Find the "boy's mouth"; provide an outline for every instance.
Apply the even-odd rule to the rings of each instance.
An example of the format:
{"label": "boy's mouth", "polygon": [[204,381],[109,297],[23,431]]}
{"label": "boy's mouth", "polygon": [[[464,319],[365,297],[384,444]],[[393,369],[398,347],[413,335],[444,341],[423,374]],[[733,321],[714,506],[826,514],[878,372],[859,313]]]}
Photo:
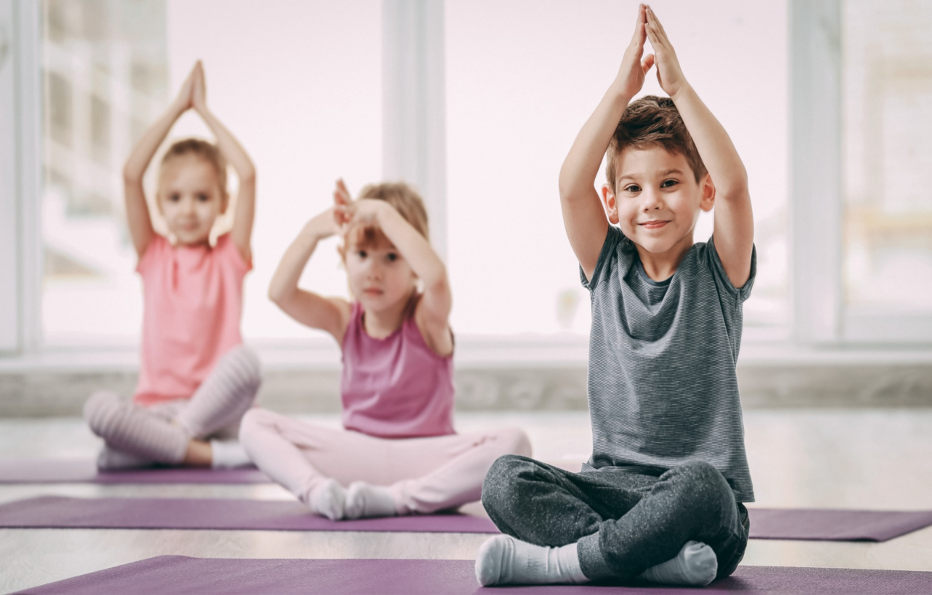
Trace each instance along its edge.
{"label": "boy's mouth", "polygon": [[647,229],[657,229],[661,228],[666,225],[670,221],[662,220],[655,220],[639,223],[639,225]]}

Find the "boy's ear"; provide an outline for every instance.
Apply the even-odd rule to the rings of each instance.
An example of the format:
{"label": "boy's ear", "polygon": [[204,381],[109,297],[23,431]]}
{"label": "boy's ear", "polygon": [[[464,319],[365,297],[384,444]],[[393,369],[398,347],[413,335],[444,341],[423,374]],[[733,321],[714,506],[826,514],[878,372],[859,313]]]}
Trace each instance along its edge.
{"label": "boy's ear", "polygon": [[619,218],[615,193],[612,187],[608,184],[604,184],[602,187],[602,199],[605,210],[610,223],[615,224],[619,224]]}
{"label": "boy's ear", "polygon": [[716,191],[715,187],[710,175],[707,172],[701,181],[701,190],[700,207],[702,211],[708,212],[713,208]]}

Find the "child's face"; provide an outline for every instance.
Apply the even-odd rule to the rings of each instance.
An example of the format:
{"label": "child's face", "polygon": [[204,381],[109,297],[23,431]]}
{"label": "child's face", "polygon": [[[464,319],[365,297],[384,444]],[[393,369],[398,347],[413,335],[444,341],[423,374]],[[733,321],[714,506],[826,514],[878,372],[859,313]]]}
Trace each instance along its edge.
{"label": "child's face", "polygon": [[352,239],[355,234],[351,231],[346,234],[347,244],[345,263],[350,289],[353,295],[367,311],[372,310],[377,311],[390,310],[409,298],[416,285],[416,277],[410,266],[394,246],[384,238],[379,238],[374,242],[370,241],[359,243]]}
{"label": "child's face", "polygon": [[226,198],[220,188],[215,167],[208,161],[193,155],[184,155],[172,159],[164,164],[160,176],[158,199],[158,205],[170,232],[176,237],[179,244],[188,245],[200,244],[208,242],[210,232],[217,218],[225,209]]}
{"label": "child's face", "polygon": [[694,173],[683,154],[669,152],[661,146],[643,149],[627,147],[617,157],[617,176],[614,189],[607,185],[603,189],[603,197],[610,222],[618,224],[622,232],[640,248],[652,254],[662,255],[689,248],[693,242],[693,231],[701,210],[708,211],[713,207],[714,188],[708,175],[696,182]]}

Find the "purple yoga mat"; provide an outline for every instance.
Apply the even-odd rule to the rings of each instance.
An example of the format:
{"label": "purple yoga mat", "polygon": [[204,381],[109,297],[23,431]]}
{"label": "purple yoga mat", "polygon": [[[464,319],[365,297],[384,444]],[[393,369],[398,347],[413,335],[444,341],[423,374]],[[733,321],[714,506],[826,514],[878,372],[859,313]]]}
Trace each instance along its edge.
{"label": "purple yoga mat", "polygon": [[272,483],[270,478],[254,467],[232,469],[176,468],[158,467],[143,468],[99,473],[93,460],[87,459],[0,459],[0,484],[47,483],[141,484],[181,483],[202,484],[243,484]]}
{"label": "purple yoga mat", "polygon": [[[502,589],[480,588],[475,578],[472,560],[378,560],[234,559],[161,556],[88,574],[30,589],[29,593],[41,594],[156,593],[174,592],[244,594],[260,593],[350,595],[362,594],[447,595],[482,593],[505,593]],[[668,587],[570,586],[529,586],[508,588],[507,593],[543,595],[584,595],[596,593],[648,592],[661,594],[674,593],[720,593],[736,591],[797,593],[932,593],[932,572],[748,566],[738,568],[735,574],[700,590]]]}
{"label": "purple yoga mat", "polygon": [[121,528],[146,529],[262,530],[319,531],[377,531],[476,533],[494,533],[498,531],[489,519],[461,514],[418,515],[341,521],[335,522],[313,514],[299,501],[230,499],[140,498],[85,498],[42,496],[0,505],[0,528]]}
{"label": "purple yoga mat", "polygon": [[932,510],[916,511],[898,511],[823,509],[749,509],[750,529],[750,539],[815,540],[840,541],[865,541],[882,542],[932,525]]}
{"label": "purple yoga mat", "polygon": [[[487,518],[456,514],[425,515],[333,522],[309,513],[305,506],[295,501],[232,499],[146,498],[84,498],[45,496],[0,504],[0,527],[144,528],[242,530],[396,531],[482,533],[494,533],[498,531]],[[749,509],[752,539],[858,541],[883,541],[929,526],[932,522],[932,511],[873,511],[806,509],[756,509]]]}

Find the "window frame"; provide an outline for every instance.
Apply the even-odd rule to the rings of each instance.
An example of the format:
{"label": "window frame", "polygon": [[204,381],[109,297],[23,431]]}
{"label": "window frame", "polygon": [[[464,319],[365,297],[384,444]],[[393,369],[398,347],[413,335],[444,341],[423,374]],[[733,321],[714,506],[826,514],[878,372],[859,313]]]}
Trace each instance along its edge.
{"label": "window frame", "polygon": [[[775,329],[746,329],[745,340],[768,348],[779,343],[819,347],[928,344],[932,335],[932,316],[867,315],[845,309],[842,293],[842,216],[845,203],[839,181],[841,173],[841,0],[788,0],[790,64],[790,218],[790,319],[788,337]],[[13,131],[0,139],[0,272],[13,282],[0,286],[0,354],[39,357],[55,351],[43,342],[41,320],[42,264],[40,207],[41,104],[41,3],[27,0],[0,2],[0,27],[8,26],[9,56],[0,66],[0,129]],[[383,176],[412,180],[427,198],[434,231],[432,241],[442,257],[446,255],[446,155],[444,50],[444,3],[427,0],[383,0]],[[458,336],[459,352],[467,362],[503,362],[509,353],[516,361],[525,361],[525,349],[540,363],[586,359],[577,349],[585,342],[555,337],[551,345],[542,345],[538,338],[509,337],[490,345],[487,338]],[[315,343],[297,348],[292,340],[268,345],[272,352],[284,353],[295,348],[315,353],[329,360],[332,352]],[[90,361],[108,361],[93,356]]]}

